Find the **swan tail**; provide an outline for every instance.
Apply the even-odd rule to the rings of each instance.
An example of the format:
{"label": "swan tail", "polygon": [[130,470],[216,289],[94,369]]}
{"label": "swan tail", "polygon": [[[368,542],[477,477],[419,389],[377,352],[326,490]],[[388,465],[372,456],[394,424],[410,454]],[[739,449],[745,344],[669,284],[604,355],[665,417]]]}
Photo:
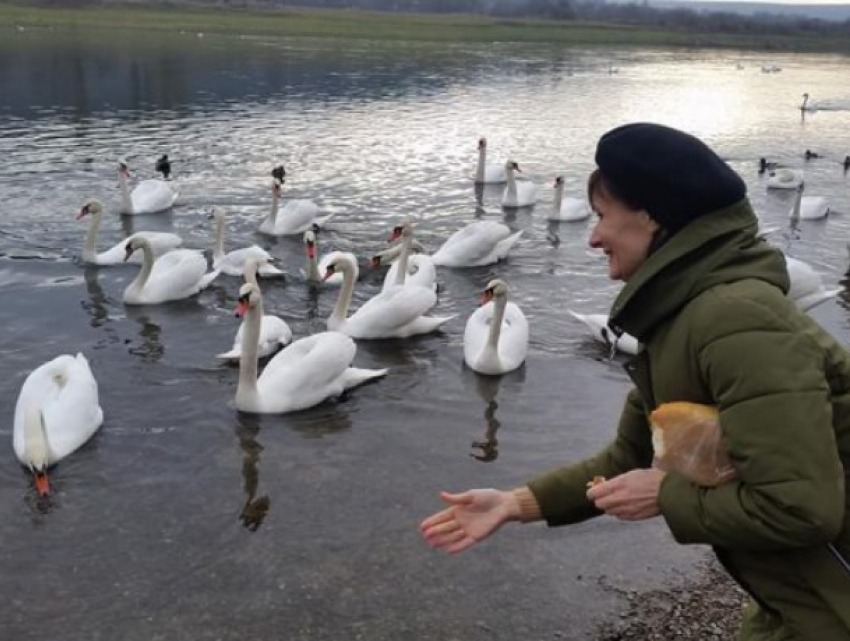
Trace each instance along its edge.
{"label": "swan tail", "polygon": [[345,372],[343,381],[344,389],[350,389],[375,379],[385,376],[390,371],[386,368],[382,369],[368,369],[349,367]]}
{"label": "swan tail", "polygon": [[241,352],[236,349],[231,349],[230,351],[222,353],[216,354],[215,358],[220,360],[233,361],[240,359]]}
{"label": "swan tail", "polygon": [[826,289],[799,298],[794,301],[802,310],[807,312],[819,305],[835,297],[840,293],[840,289]]}
{"label": "swan tail", "polygon": [[318,216],[314,218],[313,224],[321,228],[325,226],[329,222],[336,216],[336,212],[323,216]]}
{"label": "swan tail", "polygon": [[220,268],[215,270],[204,275],[204,277],[199,281],[198,291],[201,291],[207,288],[218,276],[221,272]]}
{"label": "swan tail", "polygon": [[280,277],[284,276],[284,271],[270,264],[265,264],[260,267],[258,271],[258,275],[265,277]]}

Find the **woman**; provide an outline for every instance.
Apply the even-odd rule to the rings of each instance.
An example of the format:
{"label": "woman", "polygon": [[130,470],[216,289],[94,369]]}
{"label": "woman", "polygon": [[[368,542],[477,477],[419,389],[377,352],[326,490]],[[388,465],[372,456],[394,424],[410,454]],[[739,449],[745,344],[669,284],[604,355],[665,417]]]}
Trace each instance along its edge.
{"label": "woman", "polygon": [[[783,255],[757,238],[757,224],[742,179],[700,140],[680,131],[647,122],[620,126],[601,137],[587,193],[598,218],[589,245],[606,253],[610,278],[626,282],[611,310],[611,328],[637,336],[643,349],[626,368],[635,386],[627,396],[615,440],[597,456],[542,475],[511,492],[488,489],[441,495],[449,507],[422,522],[423,535],[434,546],[456,554],[487,537],[505,523],[544,520],[551,526],[571,524],[605,513],[626,521],[663,516],[677,542],[710,544],[729,573],[751,596],[739,640],[849,641],[850,635],[850,513],[845,485],[850,464],[850,357],[840,344],[785,297],[789,283]],[[687,401],[715,406],[737,478],[715,488],[699,487],[679,474],[652,469],[653,450],[647,415],[660,403]],[[598,476],[608,479],[587,489]]]}

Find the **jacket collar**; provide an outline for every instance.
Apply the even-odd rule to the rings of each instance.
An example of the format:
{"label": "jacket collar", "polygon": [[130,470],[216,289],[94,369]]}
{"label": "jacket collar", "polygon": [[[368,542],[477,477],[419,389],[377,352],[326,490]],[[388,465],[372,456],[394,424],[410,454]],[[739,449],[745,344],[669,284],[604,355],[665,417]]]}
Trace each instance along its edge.
{"label": "jacket collar", "polygon": [[784,258],[781,253],[757,236],[758,222],[747,198],[736,204],[695,219],[650,255],[623,288],[614,302],[610,315],[611,326],[616,331],[629,332],[643,342],[658,324],[675,313],[692,298],[712,286],[749,278],[765,280],[787,292],[789,284]]}

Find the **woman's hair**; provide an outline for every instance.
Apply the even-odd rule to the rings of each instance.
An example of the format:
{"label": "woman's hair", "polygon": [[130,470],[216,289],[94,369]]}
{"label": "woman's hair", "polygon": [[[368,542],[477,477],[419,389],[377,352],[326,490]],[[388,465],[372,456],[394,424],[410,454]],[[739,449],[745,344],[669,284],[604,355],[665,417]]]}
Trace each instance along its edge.
{"label": "woman's hair", "polygon": [[636,201],[635,199],[626,197],[603,173],[598,167],[589,175],[587,186],[587,198],[592,207],[594,197],[601,196],[619,201],[631,210],[638,211],[643,210],[644,206]]}

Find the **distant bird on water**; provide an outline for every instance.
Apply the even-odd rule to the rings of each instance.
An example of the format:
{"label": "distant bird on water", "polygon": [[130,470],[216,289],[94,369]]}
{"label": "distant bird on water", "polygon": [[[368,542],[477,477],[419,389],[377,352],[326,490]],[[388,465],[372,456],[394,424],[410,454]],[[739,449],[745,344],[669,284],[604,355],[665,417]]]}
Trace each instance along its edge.
{"label": "distant bird on water", "polygon": [[811,149],[806,149],[805,152],[804,156],[806,160],[821,158],[819,154],[810,150]]}
{"label": "distant bird on water", "polygon": [[171,164],[168,158],[168,154],[164,154],[155,162],[155,171],[162,174],[164,180],[169,180],[171,171]]}
{"label": "distant bird on water", "polygon": [[763,174],[769,170],[776,169],[780,164],[776,162],[768,162],[766,158],[762,157],[759,161],[759,174]]}

